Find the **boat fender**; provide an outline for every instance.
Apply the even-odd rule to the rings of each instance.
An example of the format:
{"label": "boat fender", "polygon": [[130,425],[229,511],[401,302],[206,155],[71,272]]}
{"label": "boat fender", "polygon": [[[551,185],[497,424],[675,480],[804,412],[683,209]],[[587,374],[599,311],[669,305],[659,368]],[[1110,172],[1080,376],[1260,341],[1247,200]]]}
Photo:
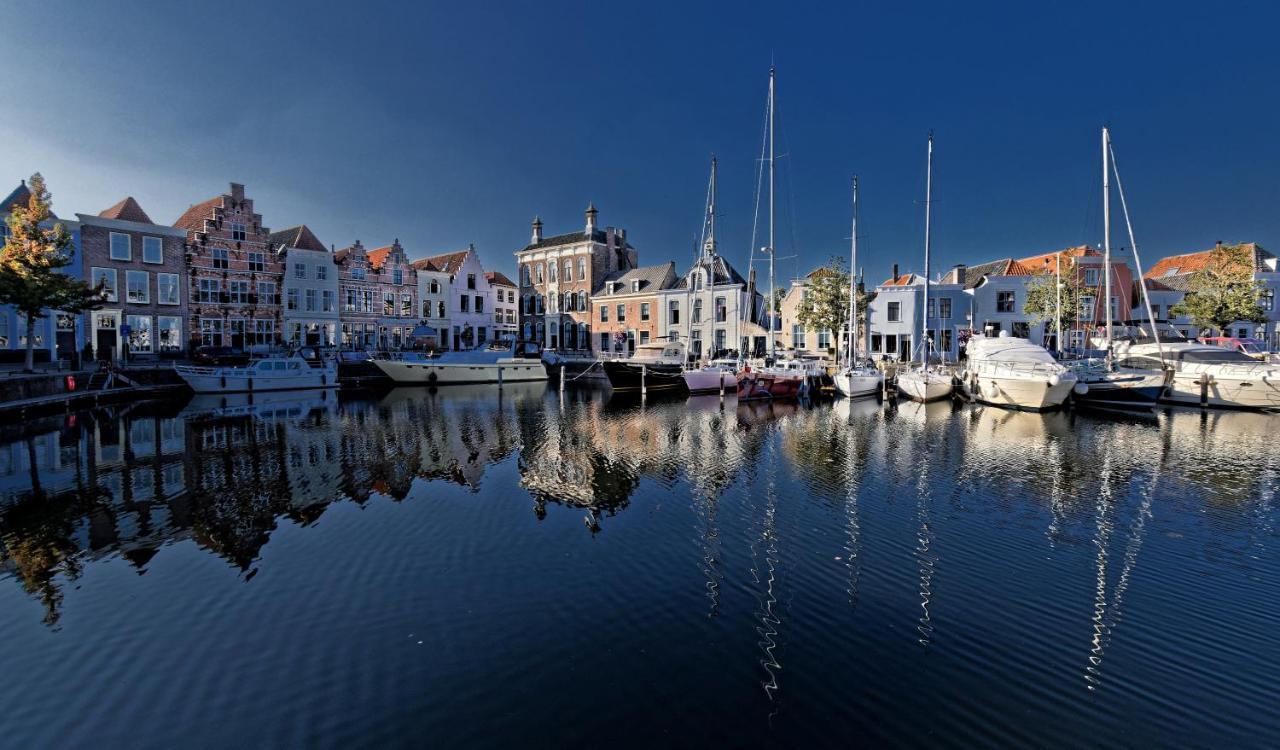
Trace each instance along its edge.
{"label": "boat fender", "polygon": [[225,389],[226,385],[226,377],[227,376],[223,375],[220,378],[220,387],[224,389]]}
{"label": "boat fender", "polygon": [[433,371],[428,374],[428,382],[433,384],[437,382],[438,376],[436,372]]}
{"label": "boat fender", "polygon": [[65,379],[66,384],[66,388],[68,392],[74,392],[76,387],[75,378],[73,375],[67,375]]}
{"label": "boat fender", "polygon": [[1055,374],[1049,377],[1048,384],[1049,382],[1050,387],[1055,387],[1061,383],[1061,378],[1059,374]]}
{"label": "boat fender", "polygon": [[1089,389],[1088,383],[1079,382],[1074,386],[1073,390],[1076,394],[1082,396],[1088,393]]}
{"label": "boat fender", "polygon": [[253,378],[251,377],[247,379],[247,387],[249,391],[253,391],[254,386],[253,385]]}

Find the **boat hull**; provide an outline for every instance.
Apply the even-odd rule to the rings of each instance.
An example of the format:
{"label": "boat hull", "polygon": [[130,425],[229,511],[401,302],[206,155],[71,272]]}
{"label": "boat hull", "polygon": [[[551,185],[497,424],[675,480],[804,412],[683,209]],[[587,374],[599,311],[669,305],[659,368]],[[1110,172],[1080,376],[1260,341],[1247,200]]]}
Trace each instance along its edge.
{"label": "boat hull", "polygon": [[1079,378],[1078,383],[1087,386],[1087,392],[1081,393],[1074,388],[1071,397],[1074,403],[1081,406],[1097,406],[1115,408],[1151,408],[1155,406],[1165,390],[1165,374],[1156,372],[1130,372],[1120,371]]}
{"label": "boat hull", "polygon": [[1024,378],[993,376],[972,376],[963,380],[963,391],[968,398],[981,403],[1006,408],[1030,411],[1044,411],[1059,408],[1066,401],[1077,381],[1073,374],[1065,373],[1057,377],[1059,382],[1055,384],[1048,378]]}
{"label": "boat hull", "polygon": [[797,398],[805,378],[798,375],[786,375],[753,371],[740,373],[736,381],[736,394],[739,401],[764,399],[783,400]]}
{"label": "boat hull", "polygon": [[848,398],[856,398],[874,396],[880,393],[883,387],[883,375],[878,372],[871,373],[849,372],[840,372],[833,376],[834,388],[839,394]]}
{"label": "boat hull", "polygon": [[504,359],[491,363],[448,363],[375,360],[375,365],[394,382],[401,385],[443,385],[547,381],[546,367],[538,359]]}
{"label": "boat hull", "polygon": [[1160,401],[1172,404],[1242,409],[1280,409],[1280,377],[1272,378],[1268,376],[1229,378],[1211,374],[1206,384],[1203,380],[1207,374],[1203,372],[1176,372]]}
{"label": "boat hull", "polygon": [[629,392],[634,391],[678,391],[683,392],[687,389],[681,368],[677,365],[659,363],[655,364],[642,364],[625,361],[604,361],[603,368],[613,391]]}
{"label": "boat hull", "polygon": [[914,401],[925,403],[946,399],[953,394],[953,384],[950,376],[937,373],[922,373],[918,371],[909,371],[897,377],[897,392],[904,397]]}
{"label": "boat hull", "polygon": [[176,367],[175,371],[194,392],[202,394],[219,393],[242,393],[307,390],[337,388],[338,382],[336,371],[330,368],[305,369],[297,374],[280,377],[263,377],[260,373],[252,372],[247,373],[226,371],[215,368]]}
{"label": "boat hull", "polygon": [[688,370],[683,373],[686,386],[691,394],[699,394],[718,393],[722,390],[729,393],[736,392],[737,379],[734,373],[716,369],[699,369],[697,370]]}

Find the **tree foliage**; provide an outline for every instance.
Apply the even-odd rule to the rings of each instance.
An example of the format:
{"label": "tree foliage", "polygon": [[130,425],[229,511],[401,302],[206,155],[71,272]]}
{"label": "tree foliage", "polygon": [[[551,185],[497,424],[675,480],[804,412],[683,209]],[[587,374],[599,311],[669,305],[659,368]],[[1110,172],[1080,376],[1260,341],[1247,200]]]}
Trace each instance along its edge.
{"label": "tree foliage", "polygon": [[[1024,308],[1024,313],[1031,317],[1035,322],[1047,324],[1048,330],[1057,333],[1059,324],[1065,340],[1067,334],[1074,326],[1078,318],[1082,298],[1095,292],[1085,286],[1074,264],[1068,267],[1064,264],[1060,290],[1058,274],[1046,274],[1038,276],[1028,287]],[[1092,319],[1093,311],[1088,311],[1088,318]]]}
{"label": "tree foliage", "polygon": [[1229,326],[1236,321],[1265,323],[1267,319],[1261,303],[1262,285],[1254,279],[1254,258],[1252,246],[1239,245],[1221,245],[1213,250],[1205,267],[1192,275],[1189,290],[1182,300],[1170,308],[1170,315],[1188,317],[1199,329],[1213,328],[1223,335]]}
{"label": "tree foliage", "polygon": [[[803,299],[797,311],[796,321],[810,331],[829,331],[833,333],[833,342],[839,359],[840,334],[847,322],[848,316],[850,277],[843,260],[837,257],[830,260],[827,264],[810,275]],[[865,321],[867,295],[863,291],[859,296],[859,321]]]}
{"label": "tree foliage", "polygon": [[26,320],[26,370],[32,370],[34,363],[34,329],[36,321],[45,316],[49,309],[75,313],[101,306],[101,287],[93,288],[61,270],[72,264],[74,250],[72,238],[61,223],[52,223],[51,196],[40,173],[36,173],[29,180],[30,197],[26,206],[15,205],[7,219],[8,235],[0,255],[0,304],[11,304]]}

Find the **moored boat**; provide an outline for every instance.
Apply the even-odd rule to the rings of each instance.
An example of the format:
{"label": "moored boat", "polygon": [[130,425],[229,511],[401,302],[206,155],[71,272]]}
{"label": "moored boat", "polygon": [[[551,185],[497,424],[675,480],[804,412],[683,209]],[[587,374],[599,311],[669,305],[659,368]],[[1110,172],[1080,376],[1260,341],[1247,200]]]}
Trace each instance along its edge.
{"label": "moored boat", "polygon": [[1027,340],[1002,334],[1000,337],[975,338],[970,341],[966,365],[959,375],[964,394],[971,400],[1000,407],[1038,411],[1059,408],[1070,394],[1077,381],[1076,375],[1056,361],[1046,349]]}
{"label": "moored boat", "polygon": [[188,365],[176,365],[173,370],[197,393],[232,393],[330,388],[338,387],[337,369],[331,361],[309,360],[295,355],[284,357],[270,357],[251,361],[248,365],[224,367],[218,366],[211,367]]}
{"label": "moored boat", "polygon": [[602,366],[613,390],[622,392],[639,391],[684,391],[687,387],[683,375],[686,358],[684,345],[679,342],[650,342],[638,346],[633,356],[625,359],[604,360]]}
{"label": "moored boat", "polygon": [[949,398],[953,391],[953,378],[951,373],[926,367],[919,367],[899,374],[897,378],[897,390],[900,395],[914,401],[926,403]]}
{"label": "moored boat", "polygon": [[516,341],[500,348],[446,353],[436,356],[407,356],[376,358],[372,363],[398,385],[441,385],[543,381],[547,380],[547,371],[541,359],[540,347],[534,342]]}
{"label": "moored boat", "polygon": [[1121,359],[1119,372],[1135,369],[1150,369],[1163,364],[1173,370],[1160,400],[1168,403],[1194,406],[1249,409],[1280,409],[1280,365],[1258,361],[1241,352],[1203,344],[1164,341],[1158,344],[1150,343],[1133,344],[1125,349]]}
{"label": "moored boat", "polygon": [[736,394],[739,401],[766,399],[779,400],[795,399],[799,396],[804,380],[803,376],[770,368],[754,370],[748,367],[737,375],[736,384]]}
{"label": "moored boat", "polygon": [[717,359],[700,368],[684,370],[683,375],[686,385],[691,394],[697,394],[718,393],[722,391],[733,393],[736,389],[737,378],[736,373],[738,361],[730,359]]}

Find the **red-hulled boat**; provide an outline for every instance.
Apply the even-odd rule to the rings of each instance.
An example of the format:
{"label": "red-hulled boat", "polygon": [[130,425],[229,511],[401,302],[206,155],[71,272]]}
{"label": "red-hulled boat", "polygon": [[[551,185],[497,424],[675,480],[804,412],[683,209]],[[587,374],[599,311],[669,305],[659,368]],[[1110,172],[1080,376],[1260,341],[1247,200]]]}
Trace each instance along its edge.
{"label": "red-hulled boat", "polygon": [[779,372],[770,370],[756,371],[747,366],[737,377],[737,397],[740,401],[758,399],[796,399],[803,383],[803,377],[796,374]]}

